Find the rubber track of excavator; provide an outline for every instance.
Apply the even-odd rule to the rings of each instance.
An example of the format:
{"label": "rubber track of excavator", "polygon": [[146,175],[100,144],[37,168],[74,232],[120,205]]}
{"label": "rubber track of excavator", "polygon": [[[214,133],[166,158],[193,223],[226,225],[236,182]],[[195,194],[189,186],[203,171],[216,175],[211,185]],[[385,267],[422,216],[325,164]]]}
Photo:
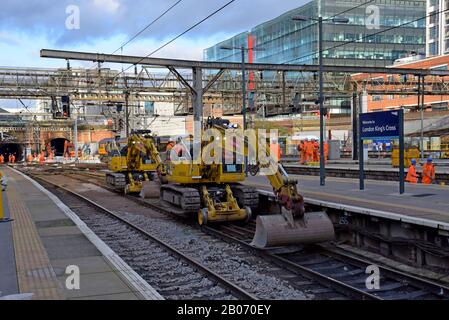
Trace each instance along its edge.
{"label": "rubber track of excavator", "polygon": [[245,207],[249,207],[254,209],[258,207],[259,203],[259,194],[256,188],[250,186],[246,186],[238,184],[236,184],[231,186],[232,191],[234,196],[237,200],[239,205],[241,208]]}
{"label": "rubber track of excavator", "polygon": [[198,189],[185,187],[178,185],[172,185],[161,185],[161,199],[181,209],[187,213],[190,212],[198,212],[201,208],[201,198]]}
{"label": "rubber track of excavator", "polygon": [[109,171],[106,175],[106,180],[108,185],[114,188],[119,189],[124,189],[126,186],[126,176],[123,174],[119,173],[115,173],[111,172],[110,174]]}

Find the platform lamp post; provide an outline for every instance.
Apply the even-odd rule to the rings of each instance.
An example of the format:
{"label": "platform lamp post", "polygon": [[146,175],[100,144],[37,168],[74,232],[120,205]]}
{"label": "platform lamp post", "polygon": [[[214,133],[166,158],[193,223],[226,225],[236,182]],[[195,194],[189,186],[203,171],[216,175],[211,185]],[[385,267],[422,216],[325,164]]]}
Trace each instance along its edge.
{"label": "platform lamp post", "polygon": [[325,19],[321,16],[317,18],[302,16],[296,16],[292,17],[292,21],[314,21],[318,22],[319,46],[319,98],[318,100],[320,108],[320,174],[320,185],[325,187],[326,175],[325,166],[324,143],[325,134],[324,129],[324,115],[325,111],[324,104],[324,84],[323,69],[324,65],[323,60],[323,21],[331,21],[335,23],[349,23],[349,19],[342,17],[336,17]]}
{"label": "platform lamp post", "polygon": [[[243,46],[239,47],[227,46],[220,46],[221,51],[222,50],[241,50],[241,61],[242,83],[242,104],[243,126],[244,132],[247,128],[247,115],[246,98],[247,94],[246,89],[246,81],[245,56],[246,52],[251,51],[249,50],[256,51],[263,51],[266,49],[262,48],[246,48]],[[245,158],[245,173],[248,177],[248,159],[246,155]]]}

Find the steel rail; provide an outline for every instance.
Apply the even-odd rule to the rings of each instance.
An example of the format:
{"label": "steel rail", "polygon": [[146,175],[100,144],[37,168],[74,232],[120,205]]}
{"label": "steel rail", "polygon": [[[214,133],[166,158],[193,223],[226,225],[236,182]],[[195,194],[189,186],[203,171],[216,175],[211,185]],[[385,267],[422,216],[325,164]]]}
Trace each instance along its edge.
{"label": "steel rail", "polygon": [[[276,265],[286,269],[291,272],[307,277],[328,288],[330,287],[338,292],[355,299],[366,300],[381,300],[381,298],[346,284],[340,281],[328,277],[306,267],[294,263],[278,256],[266,252],[266,250],[260,250],[250,245],[246,242],[221,232],[213,228],[203,225],[202,230],[217,237],[242,245],[244,248],[253,252]],[[136,202],[162,213],[171,214],[160,207],[155,206],[150,203],[142,201],[133,197],[127,196]],[[99,179],[96,175],[94,179]],[[77,179],[77,176],[72,178]],[[108,188],[106,189],[110,190],[112,189]]]}
{"label": "steel rail", "polygon": [[[291,261],[276,254],[272,253],[270,249],[260,249],[253,246],[247,242],[231,235],[233,230],[226,233],[209,226],[204,226],[200,228],[206,233],[219,238],[225,241],[235,243],[240,245],[246,250],[280,267],[288,270],[293,273],[307,277],[326,287],[334,289],[338,292],[355,299],[366,300],[383,300],[383,298],[357,288],[301,265]],[[382,265],[378,265],[381,273],[391,279],[400,280],[405,283],[409,283],[415,287],[422,288],[438,296],[449,295],[449,287],[438,283],[393,269]],[[324,254],[348,264],[362,268],[373,264],[373,262],[344,253],[341,249],[337,251],[321,245],[316,245]],[[133,200],[137,203],[155,210],[155,211],[173,216],[171,212],[167,211],[160,207],[131,196],[125,196]],[[101,178],[97,175],[89,175],[84,172],[81,172],[85,177],[90,176],[97,181]],[[112,191],[116,191],[100,183],[87,181]],[[234,233],[241,234],[244,228],[236,227],[238,232]],[[71,178],[86,182],[85,180],[70,176]],[[253,231],[248,229],[248,234]],[[228,228],[232,229],[232,225]]]}
{"label": "steel rail", "polygon": [[240,244],[242,246],[246,249],[252,251],[262,258],[271,262],[294,273],[302,275],[315,281],[326,287],[331,288],[345,295],[355,299],[364,300],[384,300],[379,297],[349,285],[345,283],[322,274],[311,269],[300,265],[281,257],[271,253],[266,249],[259,249],[252,246],[248,243],[208,226],[203,226],[202,229],[206,232],[222,239],[222,240],[229,241]]}
{"label": "steel rail", "polygon": [[259,300],[258,298],[224,278],[199,262],[183,253],[169,244],[149,233],[138,226],[126,220],[116,213],[108,209],[86,197],[76,192],[42,177],[39,177],[35,175],[31,175],[33,179],[42,181],[55,187],[56,188],[63,190],[100,210],[125,224],[143,235],[185,261],[194,268],[199,270],[208,277],[213,279],[217,283],[218,283],[227,289],[236,296],[244,300]]}

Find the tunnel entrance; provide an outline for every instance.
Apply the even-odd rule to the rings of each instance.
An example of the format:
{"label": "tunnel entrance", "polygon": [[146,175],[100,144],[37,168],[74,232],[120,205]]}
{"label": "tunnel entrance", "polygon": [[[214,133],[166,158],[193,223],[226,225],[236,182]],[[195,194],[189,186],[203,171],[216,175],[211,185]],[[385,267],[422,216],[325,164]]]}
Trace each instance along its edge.
{"label": "tunnel entrance", "polygon": [[0,145],[0,154],[4,155],[5,161],[6,164],[9,160],[9,155],[12,154],[16,157],[16,162],[24,160],[23,159],[23,149],[21,145],[16,143],[8,143]]}
{"label": "tunnel entrance", "polygon": [[66,141],[68,141],[68,142],[70,141],[64,138],[56,138],[51,141],[51,147],[54,151],[55,152],[55,156],[60,157],[64,156],[64,146]]}

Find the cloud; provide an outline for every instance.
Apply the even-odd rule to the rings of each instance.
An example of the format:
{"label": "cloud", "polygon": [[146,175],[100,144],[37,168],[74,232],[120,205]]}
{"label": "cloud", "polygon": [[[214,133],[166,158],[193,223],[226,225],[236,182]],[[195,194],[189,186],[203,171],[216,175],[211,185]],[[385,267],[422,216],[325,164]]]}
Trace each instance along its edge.
{"label": "cloud", "polygon": [[20,40],[20,38],[12,34],[1,31],[0,32],[0,43],[2,43],[12,45],[19,45],[23,44],[23,41]]}
{"label": "cloud", "polygon": [[[2,9],[0,13],[0,29],[12,29],[26,32],[32,34],[44,34],[49,38],[53,39],[54,44],[59,46],[87,42],[93,43],[99,39],[112,37],[118,34],[125,34],[129,38],[170,7],[176,1],[158,0],[30,0],[25,1],[9,0],[2,0]],[[238,0],[185,36],[186,38],[207,37],[220,33],[232,34],[247,30],[256,25],[303,4],[306,0]],[[183,31],[212,12],[228,2],[228,0],[184,0],[142,35],[142,38],[150,38],[158,40],[176,35]],[[69,30],[64,26],[67,18],[66,9],[68,5],[77,5],[80,9],[80,30]]]}
{"label": "cloud", "polygon": [[117,12],[121,5],[119,1],[115,0],[94,0],[94,5],[95,5],[101,9],[105,9],[110,12],[113,13]]}
{"label": "cloud", "polygon": [[[43,48],[67,50],[112,53],[144,27],[175,3],[176,0],[31,0],[24,1],[9,0],[1,0],[2,6],[0,13],[0,61],[3,66],[42,66],[49,67],[60,66],[65,63],[59,60],[39,58],[39,51]],[[174,42],[159,52],[154,56],[184,59],[202,59],[204,49],[243,31],[248,30],[257,25],[303,4],[306,0],[238,0],[207,21]],[[146,55],[225,4],[230,0],[183,0],[180,4],[142,34],[135,40],[124,48],[123,53],[131,55]],[[67,15],[66,10],[71,4],[80,8],[80,28],[72,30],[66,28]],[[72,62],[73,66],[77,65],[91,67],[93,63],[83,62]]]}

